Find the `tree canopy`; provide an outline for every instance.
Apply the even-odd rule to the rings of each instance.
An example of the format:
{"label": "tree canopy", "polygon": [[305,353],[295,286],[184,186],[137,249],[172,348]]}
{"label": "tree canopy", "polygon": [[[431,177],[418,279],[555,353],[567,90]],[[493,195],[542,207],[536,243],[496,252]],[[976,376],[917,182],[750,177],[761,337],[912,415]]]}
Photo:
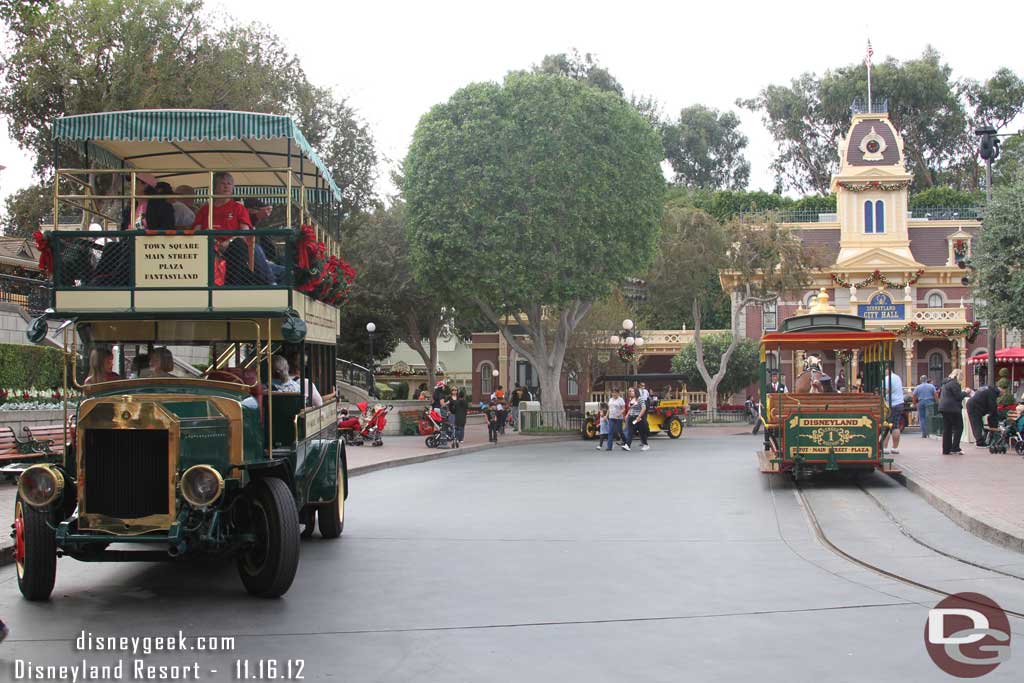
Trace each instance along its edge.
{"label": "tree canopy", "polygon": [[740,119],[732,112],[722,112],[697,104],[681,110],[677,120],[664,124],[662,132],[666,156],[674,171],[674,182],[685,186],[701,188],[742,190],[748,185],[751,165],[742,154],[749,140],[739,131]]}
{"label": "tree canopy", "polygon": [[[291,115],[344,188],[344,216],[370,209],[376,201],[374,187],[377,157],[370,131],[344,99],[310,83],[298,60],[271,30],[257,24],[218,21],[205,13],[201,0],[91,0],[87,2],[60,2],[45,0],[30,3],[0,2],[0,16],[8,30],[0,92],[0,113],[8,119],[11,136],[35,157],[35,167],[43,186],[53,177],[50,126],[56,117],[86,113],[151,108],[202,108],[251,111]],[[9,213],[29,218],[32,191],[8,204]],[[18,225],[23,231],[35,228]]]}
{"label": "tree canopy", "polygon": [[1004,185],[995,187],[992,200],[986,210],[983,227],[978,236],[978,242],[973,254],[974,265],[977,269],[977,288],[974,293],[982,302],[980,306],[982,316],[1002,326],[1020,329],[1024,328],[1024,308],[1021,304],[1024,299],[1024,188],[1024,174],[1018,174]]}
{"label": "tree canopy", "polygon": [[[641,274],[650,260],[659,229],[664,187],[660,166],[662,151],[657,134],[640,114],[619,96],[565,77],[512,73],[501,83],[474,83],[459,90],[445,103],[437,105],[419,121],[404,167],[408,238],[419,279],[463,289],[522,356],[530,360],[537,371],[545,401],[555,409],[562,407],[557,387],[569,335],[593,304],[629,275]],[[529,333],[526,342],[512,333],[507,315]]]}
{"label": "tree canopy", "polygon": [[[915,188],[922,189],[942,184],[963,189],[977,189],[980,177],[974,128],[980,123],[990,123],[1000,128],[1024,110],[1024,82],[1012,71],[1003,67],[985,82],[953,78],[952,71],[935,49],[928,47],[919,58],[901,62],[892,57],[872,67],[872,88],[875,100],[888,99],[890,118],[904,140],[908,170],[913,174]],[[808,72],[792,80],[789,86],[769,85],[753,98],[737,100],[738,105],[759,112],[780,149],[772,167],[788,187],[825,194],[838,164],[835,140],[846,133],[851,117],[850,106],[856,98],[863,99],[867,90],[865,65],[858,63],[827,71],[822,77]]]}
{"label": "tree canopy", "polygon": [[[757,380],[759,365],[759,345],[757,340],[745,338],[740,340],[729,360],[728,368],[717,388],[720,396],[726,398],[746,387]],[[692,343],[684,346],[678,354],[672,358],[672,371],[685,375],[685,381],[689,389],[696,390],[707,387],[697,365],[696,346]],[[716,374],[720,368],[721,359],[732,340],[731,334],[723,333],[707,334],[702,339],[706,361],[707,372],[712,375]]]}

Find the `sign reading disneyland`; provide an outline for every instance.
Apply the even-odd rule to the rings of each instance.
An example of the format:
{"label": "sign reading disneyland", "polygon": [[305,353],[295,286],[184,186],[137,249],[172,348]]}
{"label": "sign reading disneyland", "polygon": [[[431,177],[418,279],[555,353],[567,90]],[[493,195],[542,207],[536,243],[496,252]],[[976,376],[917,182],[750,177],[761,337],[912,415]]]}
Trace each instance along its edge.
{"label": "sign reading disneyland", "polygon": [[900,320],[904,319],[905,304],[894,304],[891,297],[887,294],[883,292],[879,292],[872,296],[869,302],[858,306],[858,315],[868,320]]}

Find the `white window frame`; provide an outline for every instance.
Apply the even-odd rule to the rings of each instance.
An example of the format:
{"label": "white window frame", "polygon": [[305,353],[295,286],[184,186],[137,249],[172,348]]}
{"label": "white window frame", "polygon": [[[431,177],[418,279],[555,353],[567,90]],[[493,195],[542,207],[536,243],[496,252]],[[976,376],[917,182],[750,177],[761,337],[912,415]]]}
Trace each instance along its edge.
{"label": "white window frame", "polygon": [[579,391],[578,374],[576,370],[570,370],[567,376],[567,395],[571,397],[579,397]]}
{"label": "white window frame", "polygon": [[494,368],[489,361],[483,361],[479,366],[478,370],[481,378],[480,382],[481,392],[482,396],[490,397],[490,395],[493,391],[493,378],[492,373]]}
{"label": "white window frame", "polygon": [[[930,308],[944,308],[947,301],[945,294],[940,290],[930,290],[925,297],[925,307]],[[933,305],[931,299],[936,296],[939,297],[940,303],[937,307]]]}
{"label": "white window frame", "polygon": [[[762,303],[762,331],[775,331],[778,327],[778,300],[774,300],[774,301]],[[771,328],[767,324],[767,319],[772,321]]]}

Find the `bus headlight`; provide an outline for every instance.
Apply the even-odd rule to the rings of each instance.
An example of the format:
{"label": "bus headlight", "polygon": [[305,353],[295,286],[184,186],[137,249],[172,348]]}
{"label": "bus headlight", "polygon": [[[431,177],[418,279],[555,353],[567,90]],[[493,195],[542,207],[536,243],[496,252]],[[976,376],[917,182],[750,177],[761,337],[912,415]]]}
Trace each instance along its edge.
{"label": "bus headlight", "polygon": [[64,486],[64,477],[60,471],[48,465],[32,465],[24,471],[18,481],[18,493],[23,501],[35,507],[44,507],[58,499],[62,494]]}
{"label": "bus headlight", "polygon": [[184,472],[180,481],[181,492],[186,501],[194,507],[202,508],[210,505],[217,501],[224,489],[224,480],[218,471],[206,465],[195,465]]}

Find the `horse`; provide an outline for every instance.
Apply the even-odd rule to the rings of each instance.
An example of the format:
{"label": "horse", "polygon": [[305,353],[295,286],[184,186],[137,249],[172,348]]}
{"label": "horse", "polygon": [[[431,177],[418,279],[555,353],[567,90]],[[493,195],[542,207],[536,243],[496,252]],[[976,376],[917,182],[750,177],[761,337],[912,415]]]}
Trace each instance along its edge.
{"label": "horse", "polygon": [[804,361],[804,370],[794,379],[794,393],[830,393],[834,391],[832,384],[832,378],[823,372],[821,358],[809,354]]}

